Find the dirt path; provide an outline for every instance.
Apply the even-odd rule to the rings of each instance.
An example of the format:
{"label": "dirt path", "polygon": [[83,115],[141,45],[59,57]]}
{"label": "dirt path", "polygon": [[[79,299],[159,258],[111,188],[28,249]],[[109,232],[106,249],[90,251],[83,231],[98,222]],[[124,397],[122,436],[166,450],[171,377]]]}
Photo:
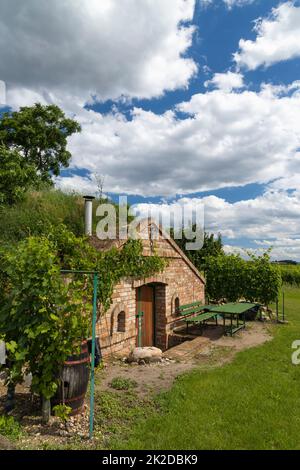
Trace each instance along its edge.
{"label": "dirt path", "polygon": [[[197,337],[171,349],[164,354],[163,362],[149,365],[130,365],[115,359],[106,364],[102,370],[97,370],[95,396],[96,404],[100,402],[100,425],[100,436],[92,444],[87,440],[89,416],[87,404],[85,414],[74,417],[74,421],[68,423],[68,430],[53,416],[47,426],[42,425],[37,397],[32,401],[28,388],[23,385],[16,388],[16,407],[11,414],[22,424],[22,428],[25,432],[25,436],[19,440],[17,447],[34,449],[63,447],[82,448],[92,448],[97,445],[101,445],[110,433],[110,426],[115,425],[120,430],[128,420],[128,416],[122,417],[126,410],[135,407],[141,410],[153,402],[152,397],[162,391],[170,389],[177,377],[194,369],[208,369],[219,367],[228,362],[232,361],[237,352],[243,350],[260,345],[272,339],[268,326],[258,322],[248,323],[246,330],[241,332],[232,338],[223,336],[223,329],[215,327],[206,329],[203,336]],[[115,378],[121,379],[123,384],[133,380],[136,384],[135,389],[118,391],[110,385]],[[0,378],[0,414],[3,414],[6,392],[6,388]],[[115,402],[109,397],[115,397]]]}
{"label": "dirt path", "polygon": [[97,383],[97,391],[106,390],[114,390],[110,385],[113,379],[121,377],[135,381],[137,385],[136,389],[137,393],[143,395],[151,393],[158,393],[171,387],[176,377],[193,369],[198,368],[206,368],[219,367],[232,360],[237,352],[253,347],[258,346],[272,339],[268,327],[264,324],[257,321],[247,325],[247,329],[240,332],[232,338],[223,336],[223,329],[219,327],[207,329],[202,337],[195,337],[195,340],[185,342],[166,352],[162,363],[141,365],[132,365],[117,361],[109,362],[104,369],[99,373]]}

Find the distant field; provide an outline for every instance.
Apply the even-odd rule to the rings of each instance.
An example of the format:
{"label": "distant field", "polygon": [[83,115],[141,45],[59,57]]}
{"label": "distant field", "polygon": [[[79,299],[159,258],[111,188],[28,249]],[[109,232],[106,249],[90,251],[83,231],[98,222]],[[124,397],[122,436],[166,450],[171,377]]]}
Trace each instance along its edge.
{"label": "distant field", "polygon": [[294,271],[292,270],[300,270],[300,264],[295,265],[287,264],[278,264],[279,267],[285,269]]}
{"label": "distant field", "polygon": [[300,265],[291,265],[288,264],[284,265],[278,265],[281,271],[282,279],[285,284],[300,286]]}

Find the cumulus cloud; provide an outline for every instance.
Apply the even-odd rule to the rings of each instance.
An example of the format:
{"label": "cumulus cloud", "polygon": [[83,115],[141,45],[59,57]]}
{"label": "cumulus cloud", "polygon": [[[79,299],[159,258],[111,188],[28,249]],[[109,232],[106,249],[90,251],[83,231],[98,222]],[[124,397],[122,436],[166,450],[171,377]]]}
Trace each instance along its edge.
{"label": "cumulus cloud", "polygon": [[295,191],[291,194],[284,191],[273,191],[269,190],[261,196],[254,199],[244,200],[234,203],[230,203],[214,196],[210,196],[202,200],[205,206],[206,224],[213,232],[221,231],[223,235],[231,239],[246,238],[251,240],[272,239],[295,238],[299,237],[300,231],[300,193]]}
{"label": "cumulus cloud", "polygon": [[[56,184],[63,189],[85,192],[96,192],[95,172],[105,175],[105,192],[169,196],[257,182],[269,184],[269,190],[261,197],[231,204],[222,199],[211,196],[205,199],[207,229],[216,232],[220,231],[234,242],[242,237],[263,242],[285,240],[283,247],[277,244],[276,250],[287,249],[287,240],[298,240],[300,232],[299,222],[300,126],[300,81],[284,86],[262,85],[259,93],[244,89],[243,74],[231,72],[215,74],[206,84],[207,92],[193,95],[191,99],[162,114],[158,114],[138,108],[133,109],[130,118],[118,111],[118,106],[106,115],[84,108],[87,101],[111,99],[149,98],[160,96],[164,91],[187,87],[191,78],[197,72],[197,65],[185,55],[192,41],[194,27],[190,25],[196,0],[100,0],[3,0],[0,5],[0,78],[7,82],[7,103],[16,108],[36,102],[56,103],[81,123],[83,132],[69,139],[69,146],[73,156],[70,176],[56,178]],[[255,41],[241,41],[239,52],[234,56],[238,65],[251,68],[296,56],[299,46],[299,8],[289,1],[273,10],[272,17],[256,22],[257,37]],[[241,0],[224,0],[228,8],[248,3]],[[180,203],[200,203],[183,197]]]}
{"label": "cumulus cloud", "polygon": [[291,193],[284,191],[275,191],[268,189],[262,196],[252,199],[230,203],[219,197],[211,196],[200,198],[193,198],[185,197],[170,203],[154,204],[136,204],[136,211],[146,216],[151,209],[151,214],[158,219],[159,213],[165,216],[169,212],[176,213],[178,207],[183,207],[190,212],[199,206],[205,209],[205,229],[210,232],[219,233],[231,240],[231,244],[225,246],[227,252],[246,254],[243,248],[237,244],[242,239],[246,245],[254,239],[255,251],[263,251],[274,246],[272,253],[273,259],[284,258],[300,260],[300,191],[295,191]]}
{"label": "cumulus cloud", "polygon": [[67,193],[76,191],[76,193],[87,194],[92,195],[97,193],[97,184],[95,178],[92,174],[91,176],[86,176],[72,175],[70,176],[61,176],[56,179],[56,187]]}
{"label": "cumulus cloud", "polygon": [[239,254],[243,257],[247,258],[247,255],[249,252],[257,255],[264,253],[267,249],[271,248],[271,260],[289,260],[300,261],[300,239],[284,239],[280,240],[264,240],[257,242],[258,248],[250,248],[246,249],[240,246],[236,245],[231,245],[225,244],[224,249],[225,253],[230,254]]}
{"label": "cumulus cloud", "polygon": [[[149,82],[145,71],[154,57],[177,57],[184,70],[186,62],[180,55],[191,41],[177,41],[179,35],[192,35],[191,27],[182,27],[182,20],[191,20],[194,7],[194,0],[138,1],[124,0],[116,15],[116,0],[104,0],[100,3],[93,0],[53,0],[55,8],[43,0],[13,1],[2,0],[0,10],[5,16],[5,25],[0,15],[0,77],[5,73],[8,79],[8,101],[15,107],[40,101],[44,103],[55,102],[81,123],[83,131],[70,139],[70,148],[73,154],[71,169],[106,174],[106,191],[134,193],[145,195],[174,195],[258,182],[264,183],[281,178],[280,186],[284,188],[299,171],[300,123],[300,81],[284,86],[263,85],[258,93],[242,89],[243,75],[232,72],[215,74],[206,85],[218,88],[194,95],[190,100],[160,115],[135,107],[130,119],[116,109],[106,116],[84,108],[88,92],[100,84],[102,96],[118,96],[123,93],[139,95],[141,83],[149,95],[156,93],[154,87],[168,76],[157,65],[150,68],[157,77]],[[89,180],[78,177],[56,183],[72,186],[85,185]],[[130,19],[135,19],[129,31],[123,30]],[[184,120],[178,112],[186,113]],[[123,71],[115,74],[115,67]],[[175,81],[180,76],[174,71]],[[122,46],[126,36],[126,49]],[[130,89],[129,82],[136,87]],[[177,44],[174,50],[173,41]]]}
{"label": "cumulus cloud", "polygon": [[247,40],[241,39],[239,43],[239,51],[234,54],[234,59],[239,67],[245,67],[251,71],[262,65],[267,67],[277,62],[300,57],[300,7],[297,7],[293,1],[280,4],[277,8],[273,8],[271,15],[267,18],[261,18],[257,20],[254,29],[257,34],[256,40]]}
{"label": "cumulus cloud", "polygon": [[9,89],[21,98],[21,102],[38,93],[47,97],[52,94],[63,97],[66,92],[85,101],[93,97],[99,99],[116,99],[123,95],[130,97],[149,98],[160,95],[166,90],[173,90],[187,86],[191,77],[198,71],[194,61],[184,55],[191,44],[194,28],[189,22],[193,19],[195,0],[140,0],[138,2],[131,0],[52,0],[0,0],[0,78],[6,82]]}
{"label": "cumulus cloud", "polygon": [[227,91],[231,91],[234,89],[239,89],[243,87],[244,86],[243,75],[239,73],[229,71],[225,73],[216,73],[211,80],[208,80],[204,83],[205,87],[213,86],[214,87],[221,90]]}
{"label": "cumulus cloud", "polygon": [[[284,89],[265,84],[258,93],[246,90],[237,92],[233,91],[215,90],[193,95],[190,101],[182,103],[175,109],[160,115],[140,109],[135,108],[130,119],[117,111],[104,115],[72,105],[72,111],[82,125],[82,133],[72,137],[69,142],[73,157],[71,165],[72,170],[85,169],[92,173],[97,172],[106,175],[106,191],[131,193],[146,195],[175,195],[258,182],[264,184],[284,177],[280,184],[283,188],[300,171],[300,100],[299,81]],[[184,119],[178,119],[177,111],[186,113]]]}

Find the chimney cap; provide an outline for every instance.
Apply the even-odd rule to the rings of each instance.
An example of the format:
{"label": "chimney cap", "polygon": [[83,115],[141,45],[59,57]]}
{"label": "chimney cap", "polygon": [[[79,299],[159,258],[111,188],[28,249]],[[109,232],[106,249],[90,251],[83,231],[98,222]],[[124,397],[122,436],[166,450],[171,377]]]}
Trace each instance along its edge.
{"label": "chimney cap", "polygon": [[87,195],[82,197],[87,201],[91,201],[95,199],[95,197],[90,195]]}

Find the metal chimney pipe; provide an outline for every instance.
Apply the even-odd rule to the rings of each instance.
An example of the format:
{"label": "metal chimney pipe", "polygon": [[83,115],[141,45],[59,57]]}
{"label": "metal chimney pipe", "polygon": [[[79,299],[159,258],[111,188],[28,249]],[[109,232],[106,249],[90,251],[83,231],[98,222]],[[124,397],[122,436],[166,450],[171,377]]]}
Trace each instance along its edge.
{"label": "metal chimney pipe", "polygon": [[92,216],[93,204],[93,200],[96,198],[92,196],[84,196],[85,202],[85,235],[90,236],[92,235]]}

